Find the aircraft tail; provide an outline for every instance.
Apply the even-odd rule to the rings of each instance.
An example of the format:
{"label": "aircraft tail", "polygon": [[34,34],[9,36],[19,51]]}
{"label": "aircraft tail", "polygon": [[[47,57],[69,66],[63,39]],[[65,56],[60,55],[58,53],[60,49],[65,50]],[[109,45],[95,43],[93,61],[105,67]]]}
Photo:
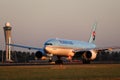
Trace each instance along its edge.
{"label": "aircraft tail", "polygon": [[90,43],[94,43],[96,36],[96,31],[97,23],[95,23],[92,27],[92,31],[88,42]]}

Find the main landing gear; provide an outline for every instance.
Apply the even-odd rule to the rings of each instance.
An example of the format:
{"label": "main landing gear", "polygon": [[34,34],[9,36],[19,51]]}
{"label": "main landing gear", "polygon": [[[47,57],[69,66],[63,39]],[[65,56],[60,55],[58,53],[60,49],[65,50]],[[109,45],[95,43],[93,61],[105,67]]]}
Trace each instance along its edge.
{"label": "main landing gear", "polygon": [[82,59],[83,64],[90,64],[90,60]]}
{"label": "main landing gear", "polygon": [[[57,56],[57,61],[56,59],[55,64],[63,64],[63,61],[62,61],[60,56]],[[49,56],[49,61],[47,62],[52,63],[53,61],[52,56]]]}
{"label": "main landing gear", "polygon": [[63,61],[62,61],[60,56],[56,56],[58,57],[58,60],[55,61],[55,64],[63,64]]}

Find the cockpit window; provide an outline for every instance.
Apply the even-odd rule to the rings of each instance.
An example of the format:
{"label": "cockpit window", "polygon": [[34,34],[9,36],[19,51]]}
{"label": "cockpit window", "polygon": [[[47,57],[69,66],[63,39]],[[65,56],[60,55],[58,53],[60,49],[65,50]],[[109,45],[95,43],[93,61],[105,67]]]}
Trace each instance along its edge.
{"label": "cockpit window", "polygon": [[52,43],[45,43],[45,45],[52,45]]}

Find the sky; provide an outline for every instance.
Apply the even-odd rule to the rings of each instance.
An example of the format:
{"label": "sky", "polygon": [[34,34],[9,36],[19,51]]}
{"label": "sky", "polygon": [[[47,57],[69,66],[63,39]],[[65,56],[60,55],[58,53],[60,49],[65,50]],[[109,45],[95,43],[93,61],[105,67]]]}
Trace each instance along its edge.
{"label": "sky", "polygon": [[120,36],[119,38],[120,32],[120,0],[0,0],[0,48],[4,48],[4,35],[3,26],[4,28],[6,22],[10,22],[11,23],[12,31],[12,42],[17,44],[21,44],[38,47],[43,47],[44,42],[49,39],[52,38],[57,38],[70,39],[75,40],[88,41],[90,35],[91,29],[93,24],[97,22],[96,40],[95,44],[98,46],[102,47],[111,46],[120,46]]}

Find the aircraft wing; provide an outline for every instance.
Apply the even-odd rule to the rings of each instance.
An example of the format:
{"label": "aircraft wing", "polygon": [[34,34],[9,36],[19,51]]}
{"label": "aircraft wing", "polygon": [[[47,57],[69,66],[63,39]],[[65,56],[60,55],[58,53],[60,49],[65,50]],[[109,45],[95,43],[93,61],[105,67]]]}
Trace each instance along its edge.
{"label": "aircraft wing", "polygon": [[111,51],[115,49],[120,49],[120,47],[119,47],[115,46],[117,47],[104,47],[92,48],[81,49],[77,49],[72,52],[78,53],[76,52],[83,52],[93,50],[95,50],[99,52],[100,51],[107,51],[105,50]]}
{"label": "aircraft wing", "polygon": [[111,51],[116,49],[120,49],[120,47],[116,47],[118,46],[114,47],[105,47],[95,48],[95,50],[100,51],[105,51],[106,50]]}
{"label": "aircraft wing", "polygon": [[27,46],[20,45],[14,44],[8,44],[8,45],[16,47],[25,48],[31,50],[31,49],[36,50],[43,50],[43,48],[39,48]]}

